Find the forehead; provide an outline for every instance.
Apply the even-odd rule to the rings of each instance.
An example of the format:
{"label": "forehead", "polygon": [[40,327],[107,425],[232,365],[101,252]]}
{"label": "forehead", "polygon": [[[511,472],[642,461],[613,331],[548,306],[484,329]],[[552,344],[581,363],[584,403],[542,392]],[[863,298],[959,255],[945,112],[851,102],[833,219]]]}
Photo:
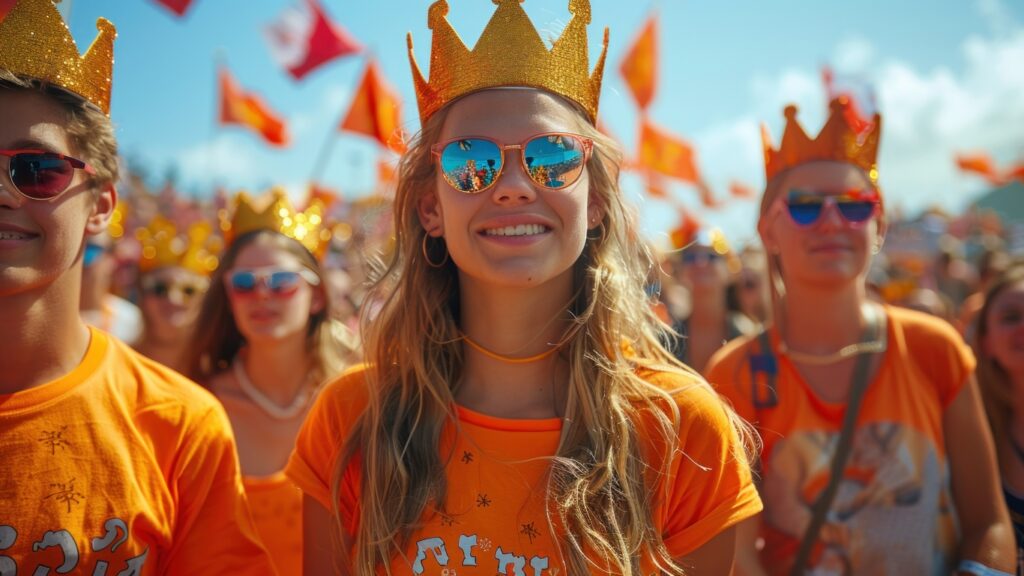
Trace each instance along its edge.
{"label": "forehead", "polygon": [[279,238],[273,234],[260,234],[251,242],[239,250],[234,263],[234,268],[256,268],[268,266],[282,266],[292,268],[304,265],[299,257],[282,244],[282,240],[290,240],[283,237]]}
{"label": "forehead", "polygon": [[154,279],[171,282],[182,282],[197,283],[206,281],[206,277],[181,267],[177,266],[167,266],[152,271],[147,276]]}
{"label": "forehead", "polygon": [[1002,290],[996,297],[992,305],[992,311],[998,311],[1002,309],[1012,308],[1017,309],[1024,308],[1024,280],[1020,280]]}
{"label": "forehead", "polygon": [[452,103],[441,132],[442,139],[471,135],[490,136],[508,143],[517,142],[539,133],[560,131],[567,132],[579,132],[580,114],[561,98],[541,90],[530,88],[499,88],[486,90],[471,94]]}
{"label": "forehead", "polygon": [[840,193],[853,189],[861,189],[872,185],[866,174],[855,166],[844,162],[820,161],[800,165],[788,171],[780,188],[783,192],[796,188],[811,192]]}
{"label": "forehead", "polygon": [[40,148],[63,153],[72,153],[71,142],[66,129],[67,113],[61,105],[50,97],[38,91],[30,89],[0,89],[0,148],[5,149],[28,148]]}

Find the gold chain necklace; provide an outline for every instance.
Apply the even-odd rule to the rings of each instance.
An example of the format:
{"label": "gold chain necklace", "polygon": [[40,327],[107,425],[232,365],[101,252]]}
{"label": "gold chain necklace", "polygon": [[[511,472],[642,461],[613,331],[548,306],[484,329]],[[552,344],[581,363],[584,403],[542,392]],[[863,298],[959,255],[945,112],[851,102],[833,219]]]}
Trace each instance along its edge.
{"label": "gold chain necklace", "polygon": [[836,352],[825,354],[814,354],[796,351],[789,349],[780,331],[778,347],[780,354],[786,355],[793,360],[801,363],[813,365],[824,365],[833,364],[857,355],[884,352],[887,348],[887,329],[883,326],[878,332],[878,337],[873,340],[858,342],[845,346]]}
{"label": "gold chain necklace", "polygon": [[532,356],[520,358],[507,356],[490,350],[486,348],[474,341],[467,335],[463,333],[462,338],[466,343],[479,352],[495,360],[511,364],[525,364],[535,362],[541,360],[550,356],[559,350],[561,346],[554,346],[543,352]]}

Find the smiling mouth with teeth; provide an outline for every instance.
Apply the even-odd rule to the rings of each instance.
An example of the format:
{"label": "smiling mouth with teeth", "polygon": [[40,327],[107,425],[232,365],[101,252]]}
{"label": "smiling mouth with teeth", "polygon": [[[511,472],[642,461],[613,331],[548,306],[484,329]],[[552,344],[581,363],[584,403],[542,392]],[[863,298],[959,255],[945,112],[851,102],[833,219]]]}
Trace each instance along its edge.
{"label": "smiling mouth with teeth", "polygon": [[24,233],[9,231],[0,231],[0,240],[19,240],[28,239],[29,235]]}
{"label": "smiling mouth with teeth", "polygon": [[486,229],[483,233],[488,236],[518,236],[537,235],[549,231],[547,227],[537,224],[522,224],[514,226],[508,226],[500,228]]}

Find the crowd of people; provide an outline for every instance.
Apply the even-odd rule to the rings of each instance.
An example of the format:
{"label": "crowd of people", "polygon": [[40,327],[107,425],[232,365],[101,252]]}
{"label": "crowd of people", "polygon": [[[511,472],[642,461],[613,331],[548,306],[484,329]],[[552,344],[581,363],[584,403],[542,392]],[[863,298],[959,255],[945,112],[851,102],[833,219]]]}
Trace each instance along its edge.
{"label": "crowd of people", "polygon": [[0,23],[0,323],[9,329],[0,364],[0,574],[652,574],[969,574],[984,576],[1024,573],[1024,273],[999,226],[969,227],[936,237],[934,255],[885,246],[889,232],[907,224],[888,213],[876,160],[882,132],[880,115],[866,129],[849,124],[845,99],[836,99],[815,138],[807,135],[791,105],[779,144],[765,138],[765,176],[754,244],[735,248],[720,230],[699,229],[672,251],[659,252],[643,240],[617,182],[623,154],[596,125],[604,51],[592,73],[586,52],[590,2],[571,0],[569,24],[549,52],[517,1],[501,1],[480,42],[512,58],[472,57],[447,21],[447,2],[434,2],[428,16],[433,42],[429,83],[410,53],[422,127],[401,158],[393,197],[296,207],[281,190],[259,196],[219,192],[207,202],[152,191],[120,162],[109,111],[115,30],[105,19],[89,52],[80,57],[52,0],[17,0]]}

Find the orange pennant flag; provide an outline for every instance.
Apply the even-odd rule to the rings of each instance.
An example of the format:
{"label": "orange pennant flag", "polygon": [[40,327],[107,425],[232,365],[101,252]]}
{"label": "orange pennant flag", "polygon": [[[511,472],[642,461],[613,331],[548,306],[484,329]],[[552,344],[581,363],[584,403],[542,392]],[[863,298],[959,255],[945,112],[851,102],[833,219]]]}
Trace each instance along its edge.
{"label": "orange pennant flag", "polygon": [[670,200],[666,183],[663,177],[649,170],[645,172],[645,187],[648,194],[652,197],[666,200]]}
{"label": "orange pennant flag", "polygon": [[993,184],[998,185],[1004,183],[1003,179],[998,172],[992,159],[988,154],[981,153],[967,155],[963,154],[957,155],[956,160],[957,165],[962,171],[975,173],[980,175]]}
{"label": "orange pennant flag", "polygon": [[670,232],[670,238],[673,248],[678,250],[683,248],[691,243],[702,226],[702,222],[691,213],[680,209],[680,222],[678,226]]}
{"label": "orange pennant flag", "polygon": [[248,93],[242,90],[226,68],[222,67],[219,73],[220,95],[220,108],[219,123],[224,124],[237,124],[250,128],[262,137],[269,144],[280,147],[287,146],[289,142],[287,128],[283,120],[266,106],[260,97],[252,93]]}
{"label": "orange pennant flag", "polygon": [[401,129],[401,102],[396,91],[386,83],[375,61],[370,60],[348,112],[338,129],[368,136],[376,140],[382,145],[402,154],[406,148]]}
{"label": "orange pennant flag", "polygon": [[710,187],[702,179],[695,184],[697,189],[701,203],[706,207],[712,209],[716,209],[722,206],[722,202],[716,199]]}
{"label": "orange pennant flag", "polygon": [[1024,161],[1022,161],[1014,167],[1009,170],[1006,175],[1006,179],[1009,181],[1016,180],[1024,185]]}
{"label": "orange pennant flag", "polygon": [[646,110],[654,97],[657,81],[658,45],[658,29],[656,16],[652,14],[626,54],[620,64],[620,72],[641,110]]}
{"label": "orange pennant flag", "polygon": [[737,181],[732,181],[729,186],[729,191],[731,196],[738,199],[754,199],[757,195],[756,191],[748,185]]}
{"label": "orange pennant flag", "polygon": [[314,182],[309,185],[309,193],[307,206],[312,204],[317,201],[321,203],[325,212],[329,212],[333,207],[341,198],[341,194],[336,190],[319,184]]}
{"label": "orange pennant flag", "polygon": [[645,118],[641,122],[641,129],[637,164],[660,174],[696,184],[700,179],[695,160],[695,152],[689,143],[678,137],[674,136],[655,126]]}

